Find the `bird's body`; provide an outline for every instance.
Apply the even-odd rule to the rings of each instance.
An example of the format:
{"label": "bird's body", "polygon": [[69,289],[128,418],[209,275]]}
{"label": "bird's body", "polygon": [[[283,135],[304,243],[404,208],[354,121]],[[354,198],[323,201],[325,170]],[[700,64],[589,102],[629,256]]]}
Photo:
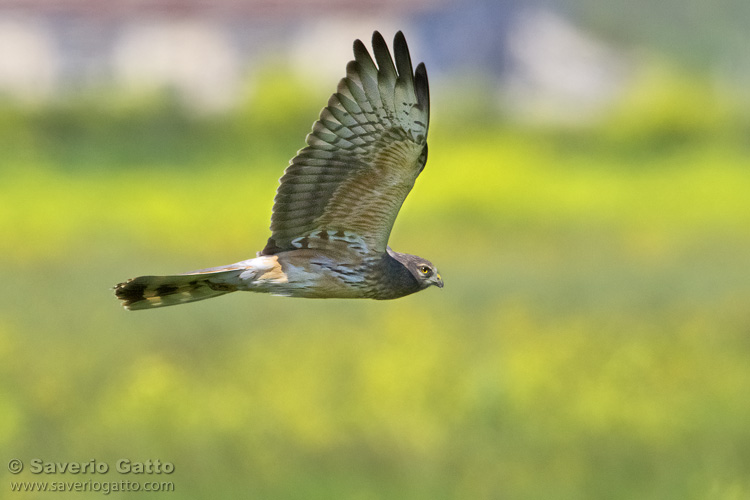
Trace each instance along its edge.
{"label": "bird's body", "polygon": [[442,286],[442,278],[427,259],[391,251],[388,241],[392,226],[403,202],[424,167],[427,156],[426,138],[429,120],[429,96],[426,72],[422,63],[413,72],[406,42],[400,31],[394,39],[395,67],[388,48],[378,32],[373,35],[374,62],[359,39],[354,44],[355,60],[347,64],[347,76],[343,79],[307,138],[307,145],[292,160],[281,179],[275,200],[271,225],[272,235],[258,257],[229,265],[167,276],[142,276],[117,285],[114,291],[126,309],[144,309],[201,300],[236,291],[253,291],[293,297],[394,299],[413,293],[432,285]]}

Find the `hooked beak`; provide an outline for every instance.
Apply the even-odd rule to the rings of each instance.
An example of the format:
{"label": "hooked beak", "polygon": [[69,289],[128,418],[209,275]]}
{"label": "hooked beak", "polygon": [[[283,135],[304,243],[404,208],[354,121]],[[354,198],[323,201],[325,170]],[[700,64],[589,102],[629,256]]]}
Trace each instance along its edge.
{"label": "hooked beak", "polygon": [[437,273],[436,276],[435,285],[439,287],[439,288],[443,288],[444,284],[444,283],[439,273]]}

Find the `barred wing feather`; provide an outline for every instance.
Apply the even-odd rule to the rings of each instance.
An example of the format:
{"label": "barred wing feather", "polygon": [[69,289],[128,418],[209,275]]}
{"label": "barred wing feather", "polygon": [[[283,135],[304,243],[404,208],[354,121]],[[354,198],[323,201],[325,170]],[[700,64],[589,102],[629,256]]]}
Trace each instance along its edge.
{"label": "barred wing feather", "polygon": [[269,254],[299,248],[299,240],[340,232],[356,234],[373,254],[385,252],[391,229],[401,206],[426,162],[427,152],[426,140],[429,120],[429,96],[426,69],[421,63],[413,70],[408,48],[403,34],[399,31],[394,38],[395,65],[385,41],[376,31],[372,38],[374,61],[360,40],[354,42],[354,60],[347,65],[347,76],[342,79],[306,140],[307,144],[291,161],[280,181],[274,204],[271,227],[272,235],[262,253]]}

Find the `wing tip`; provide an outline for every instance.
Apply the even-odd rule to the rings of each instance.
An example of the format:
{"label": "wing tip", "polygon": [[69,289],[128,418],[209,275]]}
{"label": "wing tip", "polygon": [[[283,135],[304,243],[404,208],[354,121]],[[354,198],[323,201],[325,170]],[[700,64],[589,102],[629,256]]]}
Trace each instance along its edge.
{"label": "wing tip", "polygon": [[401,31],[398,31],[394,37],[393,44],[393,52],[399,80],[406,83],[414,80],[414,72],[409,49],[405,37]]}
{"label": "wing tip", "polygon": [[[390,67],[398,71],[398,77],[415,79],[416,75],[412,63],[409,47],[405,36],[402,30],[398,30],[395,34],[393,40],[393,57],[388,45],[380,31],[376,30],[373,32],[371,41],[373,50],[371,56],[369,51],[364,43],[361,39],[354,40],[353,45],[354,61],[350,62],[347,68],[347,74],[351,71],[358,71],[362,70],[360,61],[368,59],[377,62],[378,67],[377,72],[389,71]],[[424,77],[425,84],[426,82],[426,73],[423,62],[418,64],[423,68],[420,70]],[[355,61],[360,67],[350,64]]]}
{"label": "wing tip", "polygon": [[387,45],[384,38],[380,32],[376,30],[373,33],[371,41],[373,46],[386,46],[387,48]]}
{"label": "wing tip", "polygon": [[369,53],[365,44],[359,39],[355,39],[353,43],[353,50],[356,60],[363,56],[369,57]]}
{"label": "wing tip", "polygon": [[429,89],[429,82],[426,67],[424,63],[420,62],[417,66],[414,74],[415,90],[417,97],[419,108],[425,111],[429,115],[430,102]]}

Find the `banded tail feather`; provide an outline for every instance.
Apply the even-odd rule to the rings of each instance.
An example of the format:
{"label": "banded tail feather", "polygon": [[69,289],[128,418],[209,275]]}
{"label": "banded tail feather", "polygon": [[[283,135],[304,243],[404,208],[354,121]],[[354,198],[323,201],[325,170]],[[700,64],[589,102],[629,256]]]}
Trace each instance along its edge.
{"label": "banded tail feather", "polygon": [[123,301],[122,306],[128,310],[139,310],[181,304],[216,297],[237,290],[237,279],[243,269],[234,269],[218,268],[223,270],[210,271],[206,270],[177,275],[157,276],[140,276],[119,284],[114,287],[116,297]]}

